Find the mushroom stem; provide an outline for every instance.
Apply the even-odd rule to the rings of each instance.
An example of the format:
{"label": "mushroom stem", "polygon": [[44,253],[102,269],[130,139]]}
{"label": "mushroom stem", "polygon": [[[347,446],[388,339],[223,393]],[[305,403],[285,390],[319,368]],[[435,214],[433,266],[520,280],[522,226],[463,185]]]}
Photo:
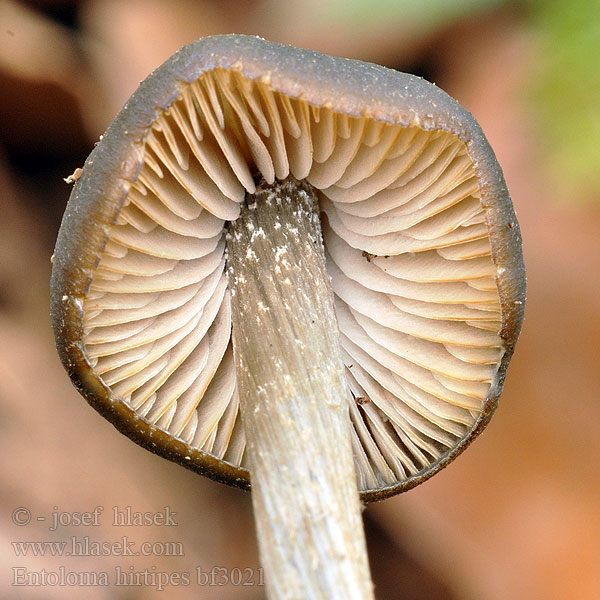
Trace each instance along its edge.
{"label": "mushroom stem", "polygon": [[240,217],[231,224],[228,234],[228,272],[232,297],[233,339],[241,413],[245,431],[260,555],[270,598],[364,599],[373,597],[351,443],[351,428],[331,283],[326,268],[316,195],[309,185],[290,178],[285,181],[259,185],[256,194],[247,197]]}

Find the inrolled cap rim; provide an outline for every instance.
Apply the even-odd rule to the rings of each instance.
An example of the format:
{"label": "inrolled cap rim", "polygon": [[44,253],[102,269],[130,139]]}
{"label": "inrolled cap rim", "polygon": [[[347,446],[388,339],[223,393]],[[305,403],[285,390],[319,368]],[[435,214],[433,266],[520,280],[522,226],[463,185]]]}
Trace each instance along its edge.
{"label": "inrolled cap rim", "polygon": [[[297,102],[296,106],[312,106],[356,119],[369,119],[392,125],[435,132],[447,132],[463,143],[479,185],[480,199],[488,229],[502,315],[501,337],[504,345],[504,353],[481,410],[469,433],[439,460],[435,460],[425,469],[401,482],[363,491],[362,498],[367,501],[383,498],[416,485],[438,471],[463,450],[486,425],[495,409],[523,316],[525,284],[519,229],[501,171],[490,147],[472,116],[441,90],[419,78],[369,64],[327,56],[308,50],[301,50],[246,36],[216,36],[203,39],[186,46],[145,80],[109,128],[84,165],[82,176],[75,185],[58,238],[52,277],[52,321],[61,358],[74,383],[91,404],[125,434],[150,450],[212,478],[241,487],[249,486],[246,472],[174,438],[139,416],[95,374],[86,355],[83,327],[86,297],[94,283],[94,279],[134,183],[138,182],[144,166],[145,142],[152,127],[178,100],[189,84],[216,70],[227,71]],[[355,221],[339,212],[346,220],[342,226],[354,226]],[[373,101],[373,89],[378,89],[378,97]]]}

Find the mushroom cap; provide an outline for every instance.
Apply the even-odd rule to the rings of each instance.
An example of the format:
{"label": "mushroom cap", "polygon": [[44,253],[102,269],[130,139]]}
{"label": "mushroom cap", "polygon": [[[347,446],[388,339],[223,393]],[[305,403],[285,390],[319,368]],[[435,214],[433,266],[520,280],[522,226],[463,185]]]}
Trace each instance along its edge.
{"label": "mushroom cap", "polygon": [[236,218],[245,193],[253,193],[257,174],[269,182],[290,176],[309,181],[319,192],[323,235],[334,294],[347,381],[355,458],[362,499],[370,502],[414,487],[448,464],[483,430],[495,409],[522,322],[525,296],[525,278],[519,229],[501,170],[478,124],[469,113],[438,87],[417,77],[359,61],[338,58],[241,35],[206,37],[183,48],[142,82],[88,158],[70,197],[56,245],[51,284],[51,313],[59,355],[72,380],[91,405],[137,443],[162,456],[219,481],[244,488],[249,488],[230,339],[231,319],[224,250],[225,223]]}

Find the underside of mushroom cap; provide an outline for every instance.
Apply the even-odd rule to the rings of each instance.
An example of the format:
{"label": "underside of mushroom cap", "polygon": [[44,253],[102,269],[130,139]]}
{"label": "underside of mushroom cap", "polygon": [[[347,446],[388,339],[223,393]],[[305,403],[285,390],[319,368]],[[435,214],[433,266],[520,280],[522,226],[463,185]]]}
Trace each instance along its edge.
{"label": "underside of mushroom cap", "polygon": [[445,466],[484,428],[494,410],[522,320],[525,285],[519,230],[501,171],[488,144],[473,117],[437,87],[421,79],[370,64],[332,57],[243,36],[216,36],[187,45],[143,82],[89,157],[70,200],[57,241],[52,279],[52,315],[59,353],[70,376],[89,402],[136,442],[161,455],[218,480],[242,487],[249,487],[231,347],[231,320],[224,239],[228,221],[235,220],[245,195],[254,193],[257,176],[269,182],[290,176],[310,183],[319,193],[324,244],[335,298],[346,376],[356,467],[363,500],[382,498],[414,486]]}

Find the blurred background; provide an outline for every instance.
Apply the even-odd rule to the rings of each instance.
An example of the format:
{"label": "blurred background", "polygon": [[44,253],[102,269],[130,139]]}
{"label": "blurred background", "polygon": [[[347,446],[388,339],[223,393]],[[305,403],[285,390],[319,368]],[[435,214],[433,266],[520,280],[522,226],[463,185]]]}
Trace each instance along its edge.
{"label": "blurred background", "polygon": [[[495,0],[286,0],[0,0],[0,453],[3,458],[0,470],[0,597],[5,598],[75,598],[131,600],[159,598],[256,599],[265,597],[260,582],[249,495],[204,479],[139,449],[89,408],[72,387],[57,358],[49,325],[48,286],[52,249],[70,188],[63,180],[77,168],[138,83],[182,45],[208,34],[237,32],[370,61],[426,77],[453,95],[478,118],[502,165],[522,228],[528,281],[526,320],[497,414],[485,434],[455,463],[415,490],[366,509],[365,517],[377,598],[413,600],[594,600],[600,597],[600,272],[600,7],[596,0],[541,0],[526,2]],[[89,536],[90,541],[120,541],[124,535],[138,547],[145,541],[156,543],[152,556],[49,556],[19,556],[22,541],[58,542]],[[12,585],[26,572],[61,572],[106,572],[114,584],[116,571],[149,574],[129,581],[140,585],[77,587],[50,578],[28,587]],[[168,506],[178,525],[114,528],[111,508],[155,513]],[[66,524],[51,532],[53,513],[91,512],[97,505],[105,508],[97,528]],[[213,570],[213,585],[198,585],[198,574]],[[159,556],[172,541],[179,542],[177,556]],[[165,591],[158,591],[158,572],[171,576]],[[190,573],[189,586],[172,574]]]}

